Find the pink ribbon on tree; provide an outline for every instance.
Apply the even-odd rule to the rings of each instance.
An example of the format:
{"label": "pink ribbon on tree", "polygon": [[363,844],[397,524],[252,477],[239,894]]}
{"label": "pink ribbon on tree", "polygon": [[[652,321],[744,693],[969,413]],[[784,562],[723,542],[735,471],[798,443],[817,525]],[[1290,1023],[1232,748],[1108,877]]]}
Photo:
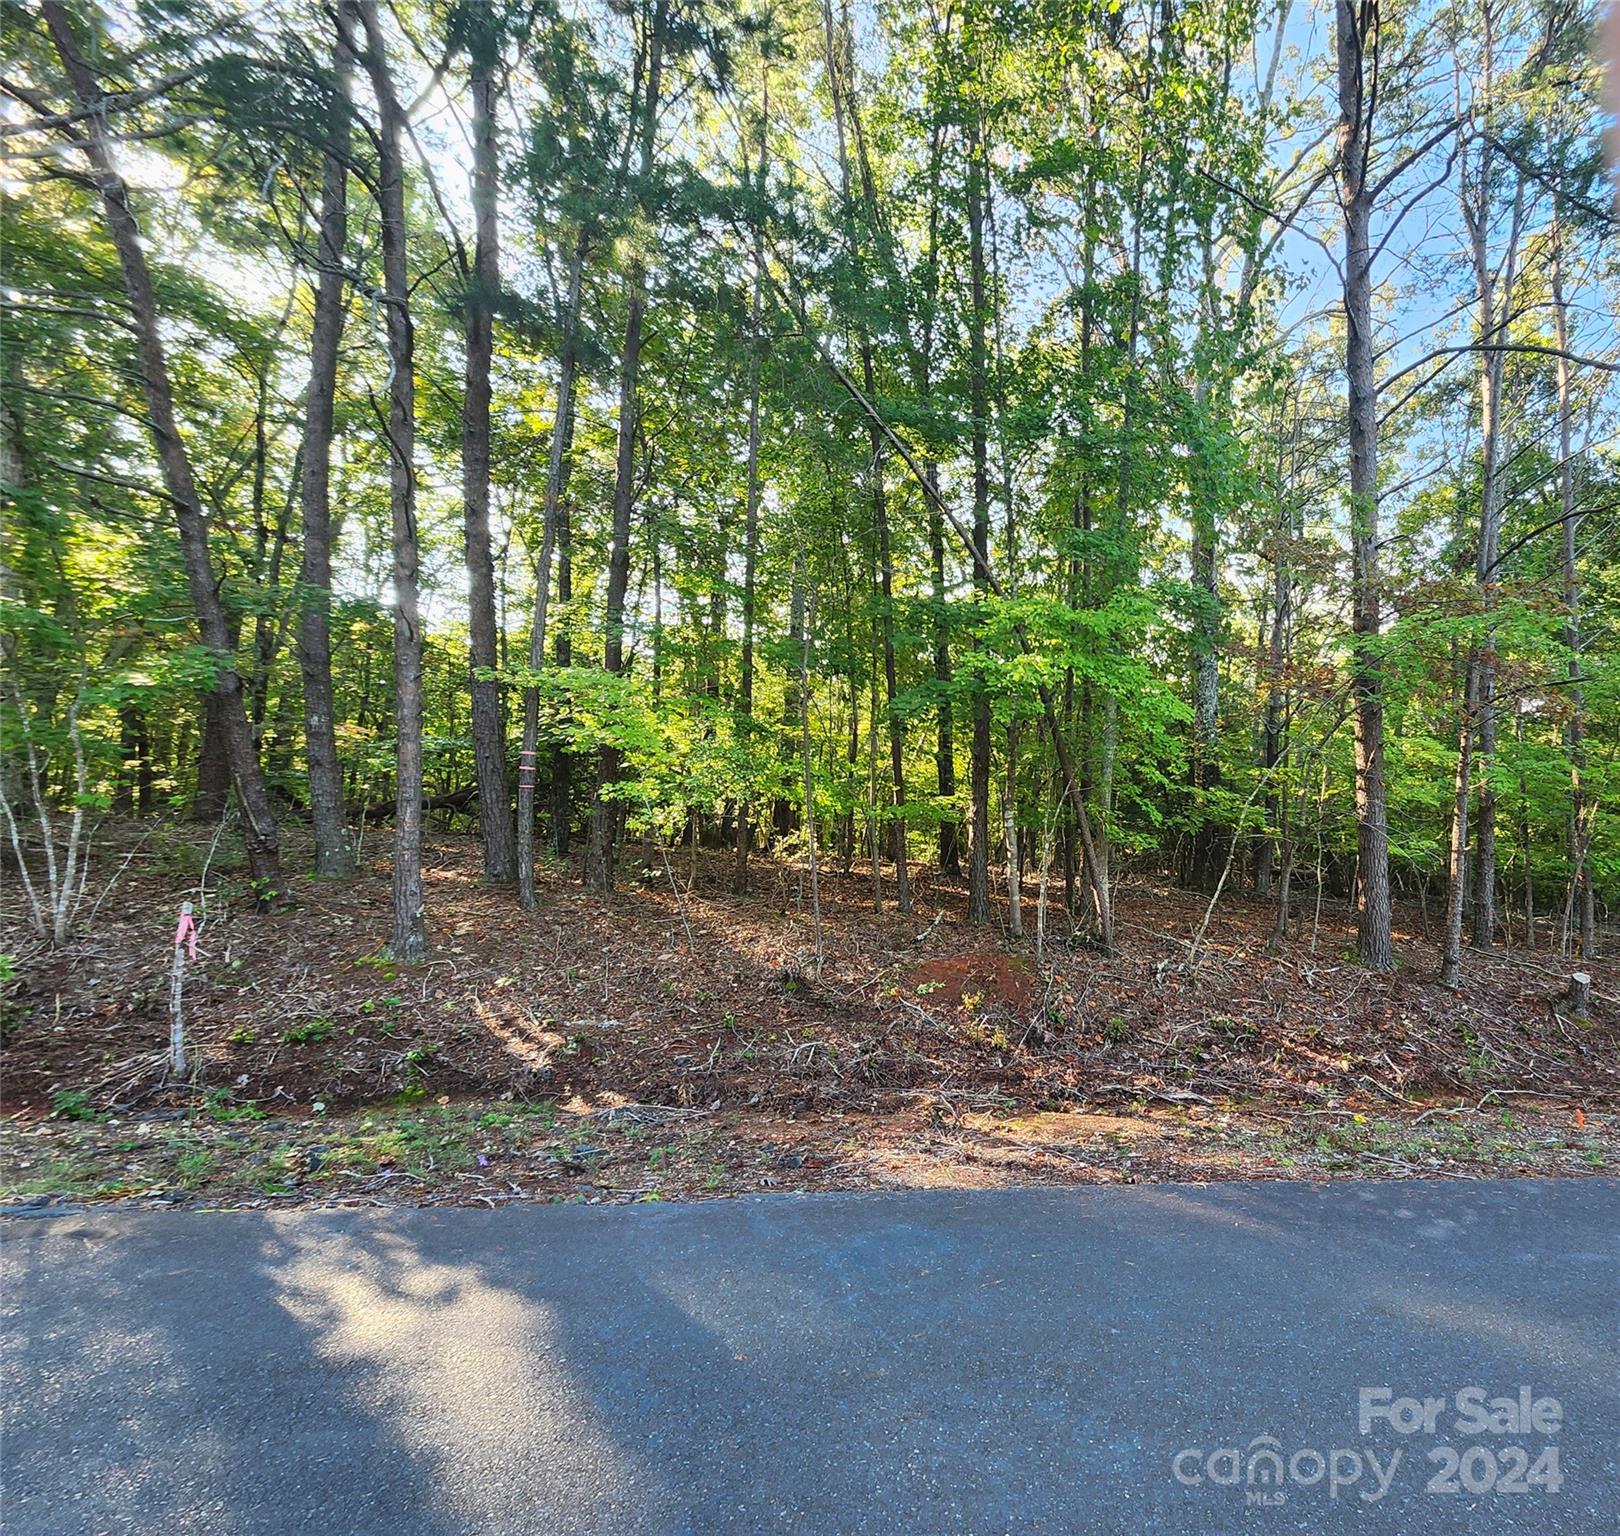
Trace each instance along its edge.
{"label": "pink ribbon on tree", "polygon": [[191,902],[187,901],[183,903],[174,940],[174,947],[178,948],[183,944],[187,946],[188,958],[193,964],[197,959],[197,926],[193,915]]}

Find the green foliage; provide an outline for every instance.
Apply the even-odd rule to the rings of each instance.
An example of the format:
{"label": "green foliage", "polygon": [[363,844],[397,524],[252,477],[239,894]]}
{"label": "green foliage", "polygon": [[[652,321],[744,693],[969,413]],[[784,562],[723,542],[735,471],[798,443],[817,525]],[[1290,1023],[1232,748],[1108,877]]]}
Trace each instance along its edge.
{"label": "green foliage", "polygon": [[[402,8],[388,56],[407,101],[428,90],[465,109],[474,65],[498,78],[500,271],[492,373],[500,692],[512,775],[524,689],[539,694],[541,803],[566,768],[577,822],[598,790],[635,834],[665,839],[745,814],[791,855],[803,851],[799,670],[806,660],[811,814],[847,859],[862,829],[904,823],[915,855],[970,812],[973,711],[988,698],[995,792],[1025,829],[1056,825],[1062,792],[1046,699],[1111,850],[1168,866],[1199,844],[1287,847],[1342,874],[1354,854],[1343,351],[1331,271],[1314,253],[1341,238],[1319,77],[1332,74],[1330,27],[1306,38],[1251,0],[1192,6],[882,8],[857,40],[837,7],[752,11],[636,3],[558,8],[459,3]],[[0,617],[9,682],[0,693],[0,779],[13,806],[159,815],[190,810],[201,786],[207,692],[235,671],[277,803],[296,816],[308,798],[298,620],[314,606],[329,613],[339,765],[351,811],[389,805],[395,768],[391,519],[370,93],[357,91],[331,492],[338,533],[331,593],[303,580],[301,510],[318,200],[334,41],[329,10],[300,1],[253,21],[202,0],[170,1],[82,24],[109,90],[165,89],[119,107],[126,158],[217,582],[235,638],[228,655],[201,647],[148,420],[121,272],[91,189],[30,146],[0,198],[6,269]],[[1587,60],[1588,14],[1511,10],[1494,22],[1492,70],[1471,10],[1405,4],[1381,16],[1388,162],[1454,109],[1445,89],[1464,80],[1511,154],[1482,174],[1493,271],[1508,227],[1520,229],[1511,311],[1504,405],[1501,556],[1483,583],[1475,570],[1483,489],[1477,355],[1412,373],[1424,350],[1474,341],[1474,263],[1449,242],[1457,178],[1484,146],[1437,139],[1413,170],[1420,205],[1380,254],[1381,437],[1382,629],[1360,643],[1382,672],[1392,860],[1406,890],[1443,874],[1468,659],[1491,656],[1500,699],[1497,749],[1478,775],[1496,794],[1504,875],[1557,902],[1573,876],[1570,815],[1580,774],[1588,869],[1603,900],[1620,898],[1620,672],[1611,638],[1620,611],[1611,372],[1573,369],[1571,463],[1560,464],[1552,250],[1580,350],[1601,351],[1618,275],[1601,204],[1597,77]],[[463,156],[432,128],[408,169],[428,793],[446,816],[464,816],[474,780],[460,455],[469,252]],[[527,664],[563,338],[580,364],[542,664]],[[622,672],[605,666],[607,576],[625,394],[631,533]],[[56,104],[71,94],[38,18],[12,7],[3,33],[20,84]],[[639,132],[655,28],[666,114],[642,170]],[[195,842],[154,838],[153,855],[177,883],[200,872]],[[962,542],[977,507],[988,523],[990,587]],[[1560,525],[1565,468],[1581,534],[1566,574]],[[621,379],[628,319],[644,306],[636,376]],[[235,832],[208,855],[216,873],[243,863]],[[1572,646],[1566,578],[1573,575],[1584,644]],[[72,723],[88,760],[83,793],[73,782]],[[578,313],[568,311],[573,253],[582,259]]]}
{"label": "green foliage", "polygon": [[81,1090],[55,1089],[50,1093],[51,1117],[69,1121],[86,1121],[98,1118],[88,1093]]}
{"label": "green foliage", "polygon": [[332,1035],[335,1025],[330,1017],[317,1017],[283,1031],[282,1039],[287,1044],[312,1044],[324,1042]]}

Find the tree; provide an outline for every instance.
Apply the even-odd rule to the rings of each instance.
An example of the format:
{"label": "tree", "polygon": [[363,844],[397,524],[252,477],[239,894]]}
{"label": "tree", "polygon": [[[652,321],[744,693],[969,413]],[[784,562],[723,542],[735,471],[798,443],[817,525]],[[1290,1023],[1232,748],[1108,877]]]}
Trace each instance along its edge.
{"label": "tree", "polygon": [[339,358],[347,296],[344,268],[352,108],[349,92],[353,61],[345,31],[355,23],[347,6],[334,43],[327,146],[322,156],[323,177],[302,465],[302,591],[299,611],[298,650],[303,691],[307,765],[317,876],[342,879],[355,871],[336,744],[330,627],[332,526],[330,502],[331,456]]}
{"label": "tree", "polygon": [[[764,224],[769,158],[769,59],[763,60],[758,132],[758,162],[752,235],[748,365],[747,460],[745,495],[741,657],[738,691],[738,712],[751,727],[754,715],[757,585],[759,555],[761,480],[761,371],[765,340],[763,329],[765,270],[765,239]],[[747,894],[747,859],[753,838],[752,808],[745,800],[737,808],[735,889],[738,894]]]}
{"label": "tree", "polygon": [[[613,518],[604,615],[604,670],[616,675],[624,669],[625,604],[630,574],[631,517],[635,496],[639,372],[647,297],[645,260],[639,249],[631,256],[625,280],[626,314],[619,376],[617,450],[613,497]],[[599,749],[596,791],[586,855],[586,884],[600,895],[612,889],[617,803],[612,796],[620,768],[620,748],[608,742]],[[653,169],[669,0],[654,0],[642,45],[645,51],[645,76],[640,108],[637,183],[640,195],[645,197]]]}
{"label": "tree", "polygon": [[[988,452],[988,390],[985,306],[984,197],[985,163],[978,120],[970,114],[965,130],[966,190],[970,272],[968,325],[973,504],[972,551],[974,589],[981,602],[991,591]],[[987,682],[982,674],[975,677],[972,692],[972,737],[970,755],[970,822],[968,888],[968,921],[977,925],[989,922],[989,793],[991,774],[991,708]]]}
{"label": "tree", "polygon": [[415,463],[415,348],[410,302],[403,146],[406,122],[388,61],[386,42],[375,0],[356,0],[356,13],[364,30],[364,47],[351,39],[350,46],[363,60],[377,102],[379,166],[377,188],[383,251],[385,315],[389,358],[389,403],[385,429],[389,454],[393,584],[393,656],[395,731],[395,796],[391,955],[404,964],[426,959],[427,945],[422,867],[423,761],[423,638],[420,617]]}
{"label": "tree", "polygon": [[173,391],[151,278],[127,187],[114,164],[103,106],[103,93],[80,48],[71,20],[60,0],[47,0],[41,11],[80,109],[64,131],[84,156],[101,201],[108,234],[116,249],[138,341],[142,389],[167,494],[173,508],[199,633],[215,659],[214,699],[226,756],[243,823],[251,876],[261,906],[281,901],[288,895],[280,864],[279,839],[246,713],[241,678],[232,661],[234,646],[209,554],[207,527],[189,456],[176,420]]}
{"label": "tree", "polygon": [[499,175],[496,128],[501,32],[497,16],[480,5],[465,5],[456,12],[455,24],[467,46],[472,104],[473,188],[476,234],[465,308],[465,383],[462,422],[464,546],[469,588],[469,664],[473,738],[486,880],[509,883],[516,877],[516,844],[507,779],[505,741],[499,683],[496,609],[490,533],[491,382],[494,312],[500,288],[498,201]]}
{"label": "tree", "polygon": [[1380,21],[1375,0],[1337,0],[1336,39],[1339,114],[1337,180],[1343,219],[1345,350],[1352,590],[1352,681],[1355,739],[1358,947],[1362,964],[1383,972],[1394,967],[1386,788],[1383,683],[1378,647],[1380,625],[1378,479],[1378,404],[1374,370],[1372,213],[1378,190],[1368,171],[1377,104],[1375,66],[1372,61]]}

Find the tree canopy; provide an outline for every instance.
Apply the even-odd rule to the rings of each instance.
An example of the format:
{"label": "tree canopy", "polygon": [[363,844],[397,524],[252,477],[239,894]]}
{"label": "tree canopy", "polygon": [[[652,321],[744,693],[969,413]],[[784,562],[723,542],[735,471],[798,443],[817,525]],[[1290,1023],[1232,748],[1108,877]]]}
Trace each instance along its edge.
{"label": "tree canopy", "polygon": [[33,894],[41,934],[71,924],[85,852],[64,842],[108,811],[237,818],[263,903],[285,898],[278,824],[311,823],[317,872],[342,877],[366,817],[393,820],[395,954],[423,955],[422,815],[475,815],[489,878],[532,907],[537,863],[574,860],[592,890],[612,890],[627,848],[706,840],[731,852],[739,892],[762,849],[869,871],[875,902],[908,905],[914,867],[965,882],[969,920],[1022,926],[1023,874],[1052,879],[1079,928],[1111,947],[1117,875],[1151,865],[1211,893],[1240,880],[1275,899],[1279,935],[1329,889],[1357,900],[1363,961],[1388,969],[1393,900],[1444,909],[1449,954],[1523,931],[1590,955],[1620,886],[1620,520],[1620,257],[1589,5],[1522,0],[1028,2],[635,0],[275,0],[252,11],[195,0],[4,9],[0,472],[5,497],[0,787],[18,863],[36,824],[53,863]]}

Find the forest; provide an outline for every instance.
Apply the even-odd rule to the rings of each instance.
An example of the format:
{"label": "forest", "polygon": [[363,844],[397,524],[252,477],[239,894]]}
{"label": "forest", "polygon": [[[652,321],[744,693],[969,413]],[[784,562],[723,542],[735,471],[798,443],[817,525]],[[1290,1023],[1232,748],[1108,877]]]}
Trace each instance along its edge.
{"label": "forest", "polygon": [[[1411,1109],[1428,1093],[1600,1104],[1620,1090],[1611,911],[1620,895],[1620,253],[1595,0],[739,0],[44,0],[4,8],[0,755],[8,1100],[74,1120],[205,1084],[216,1116],[405,1095],[505,1092],[694,1115],[721,1106],[877,1105],[893,1092],[1180,1106],[1238,1093]],[[183,897],[196,903],[204,952],[168,939]]]}

